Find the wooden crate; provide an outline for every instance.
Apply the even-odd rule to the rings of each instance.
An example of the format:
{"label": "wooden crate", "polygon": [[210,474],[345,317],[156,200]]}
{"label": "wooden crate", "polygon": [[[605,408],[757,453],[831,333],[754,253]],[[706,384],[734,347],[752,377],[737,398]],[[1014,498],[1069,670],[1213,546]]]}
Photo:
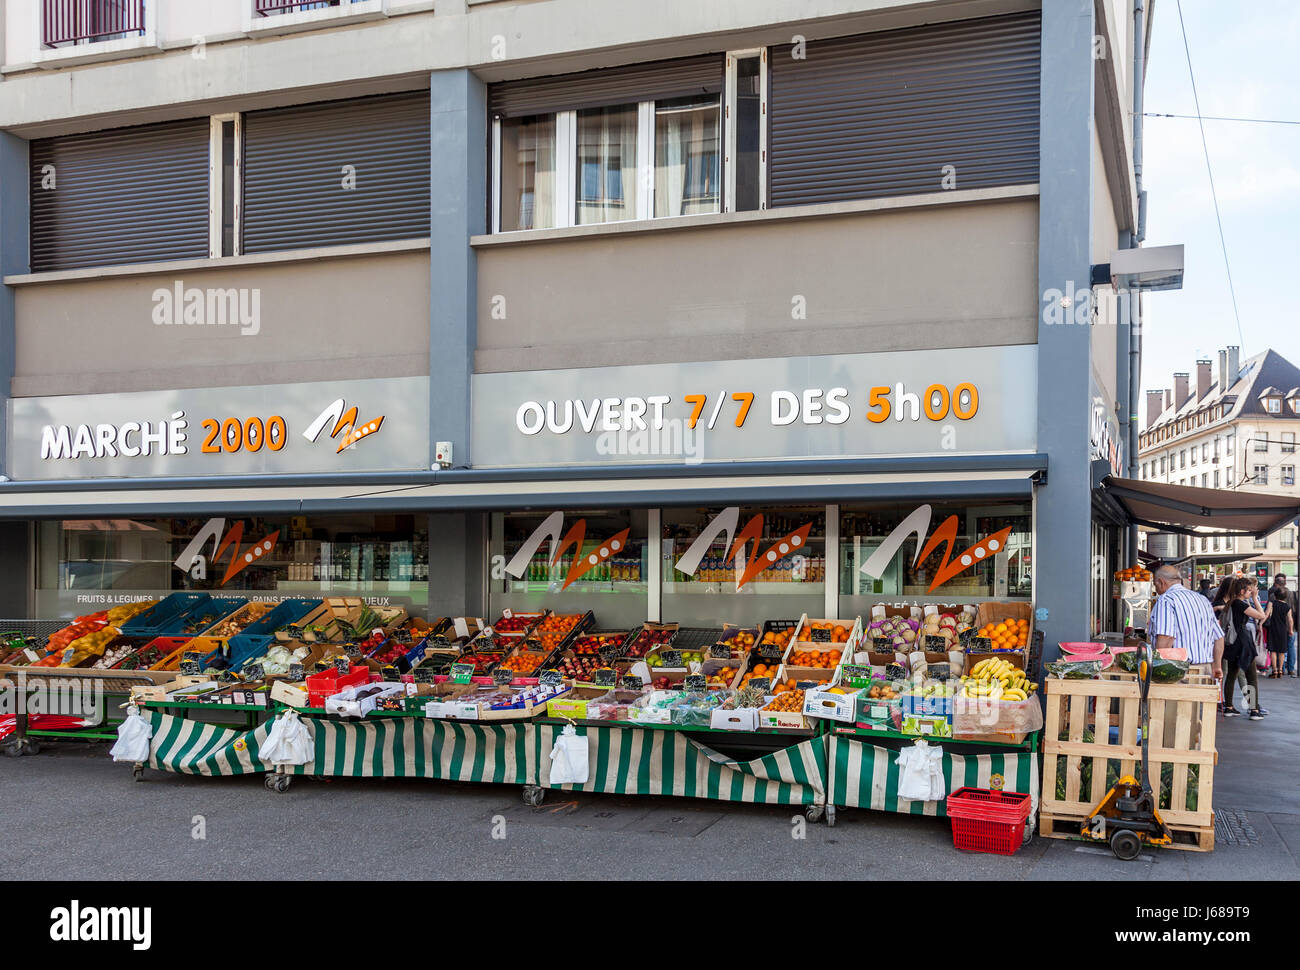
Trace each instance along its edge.
{"label": "wooden crate", "polygon": [[[1107,793],[1107,762],[1116,761],[1119,776],[1140,774],[1141,747],[1138,737],[1140,696],[1136,678],[1120,671],[1094,680],[1046,680],[1045,685],[1046,705],[1043,784],[1039,827],[1043,835],[1062,838],[1078,837],[1083,821]],[[1217,758],[1215,739],[1218,690],[1214,683],[1183,682],[1171,685],[1152,684],[1149,699],[1149,774],[1158,799],[1158,811],[1175,834],[1175,847],[1208,851],[1213,849],[1213,773]],[[1197,797],[1195,810],[1188,808],[1189,771],[1196,766]],[[1170,797],[1159,797],[1164,766],[1171,765]],[[1058,797],[1057,781],[1064,764],[1064,797]],[[1086,790],[1081,781],[1084,764],[1089,766],[1090,778]],[[1112,725],[1118,728],[1118,743],[1110,743],[1109,730]],[[1092,733],[1092,741],[1085,740],[1085,731]]]}

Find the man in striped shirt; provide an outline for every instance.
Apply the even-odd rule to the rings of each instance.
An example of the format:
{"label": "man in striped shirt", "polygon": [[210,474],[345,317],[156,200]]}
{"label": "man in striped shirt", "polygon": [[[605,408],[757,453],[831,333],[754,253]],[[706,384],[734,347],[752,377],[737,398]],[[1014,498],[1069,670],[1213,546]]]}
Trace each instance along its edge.
{"label": "man in striped shirt", "polygon": [[1153,585],[1159,597],[1150,614],[1148,634],[1157,649],[1174,647],[1186,649],[1189,663],[1203,672],[1212,674],[1217,679],[1222,679],[1222,662],[1224,647],[1224,634],[1210,603],[1205,597],[1183,586],[1181,574],[1175,566],[1165,565],[1156,570]]}

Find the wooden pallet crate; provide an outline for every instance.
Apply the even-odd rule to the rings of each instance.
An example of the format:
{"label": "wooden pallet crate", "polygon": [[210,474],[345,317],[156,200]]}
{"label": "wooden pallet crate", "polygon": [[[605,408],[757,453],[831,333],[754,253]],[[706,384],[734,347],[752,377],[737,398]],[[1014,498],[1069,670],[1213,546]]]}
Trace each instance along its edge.
{"label": "wooden pallet crate", "polygon": [[[1048,679],[1045,683],[1046,708],[1040,829],[1044,835],[1064,838],[1079,837],[1081,823],[1100,802],[1116,776],[1139,775],[1141,758],[1139,735],[1140,692],[1135,676],[1116,671],[1093,680]],[[1174,831],[1176,847],[1207,851],[1213,849],[1213,772],[1217,759],[1215,736],[1218,689],[1213,681],[1195,674],[1175,685],[1151,684],[1149,700],[1148,768],[1161,816]],[[1109,736],[1112,726],[1118,732],[1114,743]]]}

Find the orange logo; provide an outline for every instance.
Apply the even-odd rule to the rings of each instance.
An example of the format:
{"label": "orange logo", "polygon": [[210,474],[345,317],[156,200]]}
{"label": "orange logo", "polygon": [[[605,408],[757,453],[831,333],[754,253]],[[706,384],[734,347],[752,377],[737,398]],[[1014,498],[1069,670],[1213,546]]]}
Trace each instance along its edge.
{"label": "orange logo", "polygon": [[674,568],[688,575],[694,575],[715,538],[725,533],[728,545],[726,563],[734,563],[746,543],[752,541],[754,545],[754,553],[744,564],[744,568],[736,584],[736,590],[741,588],[767,569],[787,556],[805,548],[813,523],[808,523],[773,543],[767,550],[759,552],[759,543],[763,529],[764,517],[762,513],[755,514],[737,534],[736,527],[739,522],[739,507],[728,507],[712,520],[681,557]]}
{"label": "orange logo", "polygon": [[224,518],[213,518],[208,520],[174,562],[176,567],[185,571],[196,579],[206,579],[209,559],[202,554],[203,545],[211,539],[213,550],[210,559],[212,563],[218,563],[229,548],[230,559],[219,585],[223,586],[254,562],[268,557],[278,542],[279,530],[273,532],[246,549],[241,546],[244,529],[243,521],[236,521],[227,534]]}
{"label": "orange logo", "polygon": [[[575,549],[575,554],[561,590],[565,589],[599,564],[625,548],[631,529],[624,529],[599,545],[589,553],[582,555],[586,529],[585,519],[578,519],[557,543],[554,553],[548,559],[548,565],[555,565],[568,550]],[[549,539],[555,544],[563,525],[564,514],[557,510],[544,520],[505,567],[505,571],[516,578],[522,577],[529,562],[545,540]]]}
{"label": "orange logo", "polygon": [[378,432],[386,417],[382,415],[367,422],[360,422],[358,408],[354,405],[348,409],[344,398],[338,398],[322,411],[302,435],[310,441],[315,442],[327,426],[332,428],[328,435],[332,440],[342,435],[336,450],[336,454],[356,444],[362,438]]}

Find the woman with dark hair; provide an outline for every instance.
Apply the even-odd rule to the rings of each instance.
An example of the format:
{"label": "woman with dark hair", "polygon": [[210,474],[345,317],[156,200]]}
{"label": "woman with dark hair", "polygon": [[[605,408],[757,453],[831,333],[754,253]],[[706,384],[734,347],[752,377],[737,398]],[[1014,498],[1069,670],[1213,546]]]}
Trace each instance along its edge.
{"label": "woman with dark hair", "polygon": [[1270,591],[1270,600],[1264,625],[1269,651],[1272,655],[1272,666],[1268,676],[1274,678],[1282,678],[1291,636],[1294,630],[1294,619],[1286,588],[1275,586]]}
{"label": "woman with dark hair", "polygon": [[1216,593],[1211,597],[1211,601],[1216,614],[1221,613],[1222,610],[1226,609],[1232,586],[1234,581],[1234,577],[1230,575],[1223,579]]}
{"label": "woman with dark hair", "polygon": [[1224,656],[1225,676],[1224,686],[1225,698],[1225,717],[1241,716],[1233,701],[1238,671],[1244,673],[1246,681],[1243,694],[1250,706],[1250,720],[1259,720],[1269,712],[1260,707],[1256,668],[1256,644],[1247,622],[1251,620],[1262,621],[1267,615],[1259,607],[1257,587],[1253,579],[1244,577],[1233,580],[1226,609],[1223,614],[1225,634]]}

